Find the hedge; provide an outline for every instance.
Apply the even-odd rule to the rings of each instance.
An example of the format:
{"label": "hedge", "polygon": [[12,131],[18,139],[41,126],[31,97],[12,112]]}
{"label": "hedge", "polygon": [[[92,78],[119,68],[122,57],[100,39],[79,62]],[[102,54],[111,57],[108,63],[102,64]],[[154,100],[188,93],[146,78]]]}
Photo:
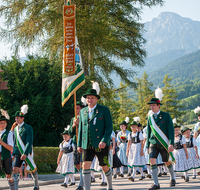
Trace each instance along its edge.
{"label": "hedge", "polygon": [[57,167],[57,159],[59,151],[59,147],[34,147],[34,160],[38,169],[38,172],[41,173],[55,173],[55,171]]}

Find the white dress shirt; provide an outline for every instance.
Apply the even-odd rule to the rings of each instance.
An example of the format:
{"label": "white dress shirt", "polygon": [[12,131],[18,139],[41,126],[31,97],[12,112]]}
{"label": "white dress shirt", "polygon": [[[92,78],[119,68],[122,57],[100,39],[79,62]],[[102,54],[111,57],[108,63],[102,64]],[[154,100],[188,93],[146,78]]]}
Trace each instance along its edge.
{"label": "white dress shirt", "polygon": [[95,107],[96,109],[97,104],[92,108],[87,107],[89,108],[89,118],[91,118],[93,114]]}

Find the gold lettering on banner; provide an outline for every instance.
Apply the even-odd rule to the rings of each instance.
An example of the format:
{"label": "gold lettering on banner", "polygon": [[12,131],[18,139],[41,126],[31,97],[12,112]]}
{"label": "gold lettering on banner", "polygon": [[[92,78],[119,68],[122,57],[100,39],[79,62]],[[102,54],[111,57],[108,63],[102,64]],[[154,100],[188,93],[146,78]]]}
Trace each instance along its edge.
{"label": "gold lettering on banner", "polygon": [[63,57],[64,65],[64,73],[68,76],[74,75],[75,73],[75,12],[76,8],[75,5],[64,5],[63,7],[63,11],[64,29],[64,59]]}

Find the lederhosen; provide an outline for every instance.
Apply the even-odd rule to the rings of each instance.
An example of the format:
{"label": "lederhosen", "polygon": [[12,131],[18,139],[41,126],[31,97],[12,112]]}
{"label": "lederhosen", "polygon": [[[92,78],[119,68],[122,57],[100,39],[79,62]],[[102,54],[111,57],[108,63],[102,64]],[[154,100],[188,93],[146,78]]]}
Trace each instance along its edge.
{"label": "lederhosen", "polygon": [[179,150],[177,149],[182,149],[183,147],[183,145],[181,145],[182,135],[180,135],[180,140],[176,143],[174,143],[174,149]]}

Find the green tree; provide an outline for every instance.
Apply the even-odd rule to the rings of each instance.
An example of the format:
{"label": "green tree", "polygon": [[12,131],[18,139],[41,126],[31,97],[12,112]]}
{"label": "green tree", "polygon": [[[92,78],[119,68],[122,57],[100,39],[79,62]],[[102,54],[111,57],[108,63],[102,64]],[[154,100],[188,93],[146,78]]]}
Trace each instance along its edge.
{"label": "green tree", "polygon": [[[125,82],[130,85],[134,86],[136,84],[131,80],[134,76],[133,70],[123,68],[122,62],[129,60],[131,61],[132,65],[139,66],[144,65],[144,60],[146,53],[143,47],[145,41],[142,36],[143,24],[139,23],[140,15],[144,6],[152,7],[156,5],[162,5],[163,0],[85,0],[75,0],[72,2],[76,4],[76,29],[82,55],[85,75],[91,76],[93,80],[98,81],[102,85],[104,85],[106,80],[110,86],[114,85],[111,77],[111,73],[115,73],[121,78],[122,82]],[[1,31],[1,36],[13,43],[12,47],[17,51],[20,46],[27,48],[38,45],[44,53],[53,56],[58,55],[62,58],[63,40],[63,18],[62,14],[64,0],[58,0],[52,1],[48,0],[44,1],[32,0],[27,1],[15,0],[2,0],[3,2],[0,8],[0,16],[4,17],[7,28]]]}
{"label": "green tree", "polygon": [[170,83],[173,77],[169,78],[168,75],[169,74],[166,74],[163,81],[164,85],[165,85],[162,90],[164,95],[162,99],[162,104],[161,110],[167,112],[171,115],[172,119],[175,118],[177,118],[177,120],[180,120],[180,118],[184,113],[185,112],[179,110],[183,107],[180,105],[180,101],[178,100],[178,96],[176,91],[175,89]]}
{"label": "green tree", "polygon": [[[34,134],[34,146],[58,146],[62,139],[60,134],[68,124],[70,124],[71,117],[75,116],[74,115],[73,106],[73,97],[68,101],[64,107],[61,106],[61,67],[60,62],[54,61],[51,65],[49,60],[45,58],[29,56],[29,59],[22,64],[15,58],[9,61],[0,62],[0,68],[4,70],[2,77],[3,81],[8,80],[8,90],[0,91],[0,108],[7,110],[10,116],[14,115],[15,111],[18,111],[23,104],[28,104],[29,109],[24,121],[33,126]],[[77,93],[77,99],[79,99],[86,90],[87,85],[80,89]],[[11,117],[9,125],[11,126],[14,121],[14,117]]]}
{"label": "green tree", "polygon": [[150,102],[150,101],[153,96],[153,90],[152,92],[151,88],[153,85],[152,83],[148,81],[148,76],[146,72],[146,70],[141,78],[136,78],[136,79],[138,85],[136,89],[137,99],[135,103],[135,110],[134,115],[135,117],[138,116],[140,117],[141,121],[142,124],[145,125],[147,124],[147,116],[148,112],[150,109],[149,105],[146,103]]}

